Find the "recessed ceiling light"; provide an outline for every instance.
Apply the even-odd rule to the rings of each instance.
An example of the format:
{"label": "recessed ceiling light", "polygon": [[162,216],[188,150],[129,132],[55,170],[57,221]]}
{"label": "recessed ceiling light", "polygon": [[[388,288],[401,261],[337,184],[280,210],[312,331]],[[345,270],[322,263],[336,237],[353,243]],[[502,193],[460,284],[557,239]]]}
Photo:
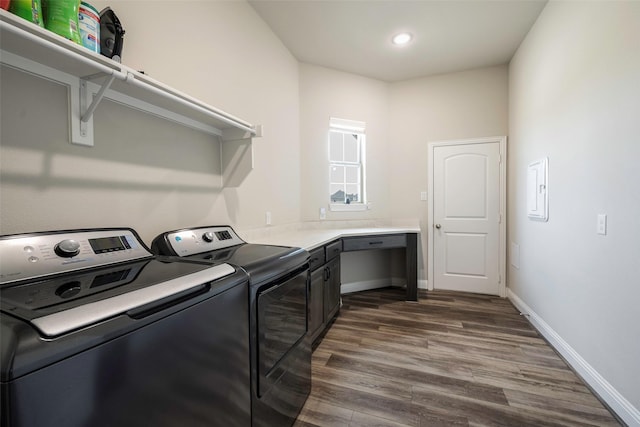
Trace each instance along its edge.
{"label": "recessed ceiling light", "polygon": [[412,40],[412,35],[409,33],[400,33],[396,35],[392,38],[392,40],[393,44],[398,45],[404,45],[408,43]]}

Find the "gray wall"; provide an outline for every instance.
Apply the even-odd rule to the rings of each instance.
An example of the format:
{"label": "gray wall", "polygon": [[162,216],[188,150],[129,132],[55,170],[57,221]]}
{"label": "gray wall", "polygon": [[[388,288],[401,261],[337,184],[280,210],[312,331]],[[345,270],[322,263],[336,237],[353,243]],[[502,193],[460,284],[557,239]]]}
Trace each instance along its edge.
{"label": "gray wall", "polygon": [[[334,70],[307,64],[300,64],[300,139],[302,158],[302,220],[307,221],[319,220],[319,207],[325,207],[327,211],[327,221],[361,219],[387,219],[389,215],[389,197],[388,190],[389,172],[388,153],[389,149],[388,120],[389,112],[388,85],[380,81]],[[357,212],[330,212],[329,206],[328,127],[330,117],[366,122],[366,152],[367,198],[371,205],[371,210]]]}
{"label": "gray wall", "polygon": [[[640,2],[549,2],[510,64],[509,111],[508,239],[520,245],[520,269],[508,268],[508,286],[593,368],[636,408],[640,408],[640,322],[637,317],[640,298],[640,189],[640,169],[636,164],[640,156],[638,137],[640,133]],[[549,156],[549,222],[530,221],[526,215],[526,172],[528,163]],[[602,213],[608,215],[608,235],[596,235],[596,217]]]}
{"label": "gray wall", "polygon": [[429,230],[427,226],[427,201],[420,201],[420,191],[427,191],[428,143],[436,141],[506,135],[508,126],[508,79],[507,66],[503,65],[415,79],[394,83],[390,87],[390,132],[388,161],[391,171],[389,184],[391,217],[399,224],[410,218],[418,218],[421,230],[419,275],[421,280],[427,280],[427,247]]}
{"label": "gray wall", "polygon": [[264,125],[264,137],[254,139],[255,167],[237,188],[221,188],[220,147],[214,138],[109,102],[102,102],[95,113],[95,148],[68,144],[67,93],[61,86],[2,67],[1,127],[0,230],[2,234],[72,227],[130,226],[139,231],[147,243],[162,230],[195,225],[229,223],[244,228],[264,226],[266,211],[271,211],[274,225],[296,222],[300,219],[300,178],[298,63],[246,2],[195,2],[185,1],[132,2],[117,1],[91,2],[99,9],[108,4],[116,11],[126,29],[123,62],[167,84],[252,123]]}

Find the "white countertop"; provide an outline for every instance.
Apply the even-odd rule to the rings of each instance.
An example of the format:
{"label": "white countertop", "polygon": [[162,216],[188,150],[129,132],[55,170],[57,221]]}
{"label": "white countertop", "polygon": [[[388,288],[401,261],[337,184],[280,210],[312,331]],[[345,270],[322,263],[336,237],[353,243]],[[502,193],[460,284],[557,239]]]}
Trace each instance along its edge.
{"label": "white countertop", "polygon": [[310,250],[323,245],[339,238],[346,237],[374,235],[394,234],[403,233],[420,233],[420,227],[368,227],[364,228],[326,229],[317,229],[299,230],[273,234],[247,239],[248,243],[264,244],[299,247]]}

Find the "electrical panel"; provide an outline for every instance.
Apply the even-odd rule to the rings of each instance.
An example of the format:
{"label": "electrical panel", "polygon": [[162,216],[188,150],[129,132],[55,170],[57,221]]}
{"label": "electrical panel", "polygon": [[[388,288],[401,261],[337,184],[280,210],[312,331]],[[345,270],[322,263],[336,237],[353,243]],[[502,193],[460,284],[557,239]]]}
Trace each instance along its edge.
{"label": "electrical panel", "polygon": [[548,221],[548,157],[529,163],[527,174],[527,213],[529,218],[533,220],[544,221]]}

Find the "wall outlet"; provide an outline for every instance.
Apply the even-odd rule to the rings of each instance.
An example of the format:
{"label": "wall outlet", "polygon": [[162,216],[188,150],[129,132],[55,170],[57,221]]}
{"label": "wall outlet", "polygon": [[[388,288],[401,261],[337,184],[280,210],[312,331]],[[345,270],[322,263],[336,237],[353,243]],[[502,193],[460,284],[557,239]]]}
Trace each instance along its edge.
{"label": "wall outlet", "polygon": [[326,208],[322,207],[320,208],[319,209],[319,219],[321,220],[325,220],[326,218]]}
{"label": "wall outlet", "polygon": [[270,211],[266,211],[265,214],[265,221],[266,225],[271,225],[272,220],[271,216],[271,212]]}
{"label": "wall outlet", "polygon": [[599,214],[597,217],[597,233],[601,235],[606,235],[607,233],[607,215],[605,214]]}

